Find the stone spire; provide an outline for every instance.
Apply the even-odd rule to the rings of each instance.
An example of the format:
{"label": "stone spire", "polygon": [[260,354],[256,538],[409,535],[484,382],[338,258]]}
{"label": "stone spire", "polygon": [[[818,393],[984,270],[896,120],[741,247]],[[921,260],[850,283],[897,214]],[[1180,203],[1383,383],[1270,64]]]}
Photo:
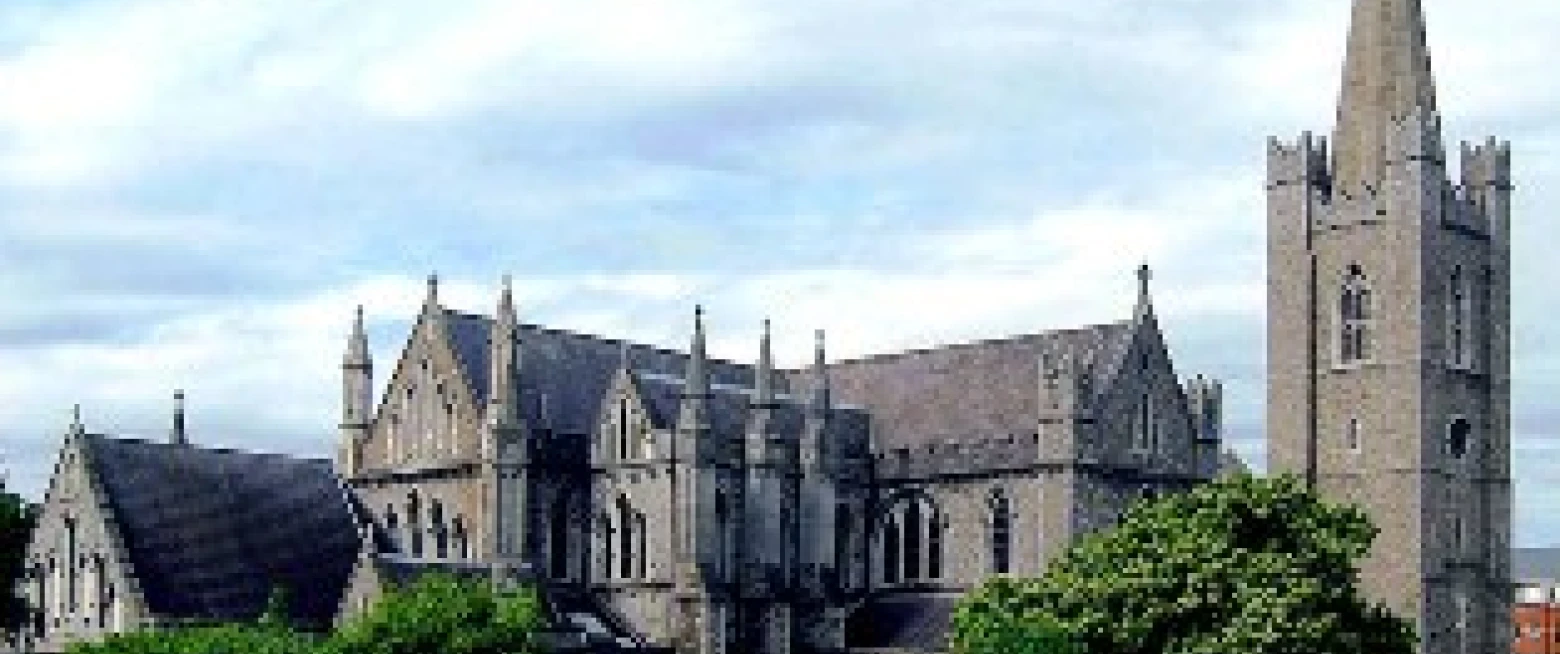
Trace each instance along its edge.
{"label": "stone spire", "polygon": [[702,305],[696,305],[694,331],[690,348],[690,356],[686,376],[685,392],[687,396],[703,398],[710,394],[707,366],[706,342],[702,318],[703,314]]}
{"label": "stone spire", "polygon": [[1141,264],[1136,271],[1138,286],[1137,296],[1134,313],[1135,320],[1142,321],[1152,316],[1153,310],[1149,285],[1152,277],[1150,269],[1146,262]]}
{"label": "stone spire", "polygon": [[358,305],[355,311],[354,320],[347,349],[344,357],[343,368],[367,367],[371,365],[366,332],[364,325],[364,315],[362,305]]}
{"label": "stone spire", "polygon": [[766,405],[774,403],[773,372],[773,363],[771,345],[770,320],[766,318],[763,322],[759,358],[756,371],[755,388],[756,402],[760,405]]}
{"label": "stone spire", "polygon": [[176,445],[187,445],[188,441],[185,425],[185,395],[183,390],[174,390],[174,409],[173,422],[170,434],[170,443]]}
{"label": "stone spire", "polygon": [[825,337],[824,330],[818,328],[815,332],[815,358],[812,371],[812,395],[811,402],[814,410],[821,413],[826,413],[831,404],[831,387],[826,366]]}
{"label": "stone spire", "polygon": [[1391,155],[1386,149],[1393,121],[1403,119],[1418,109],[1428,116],[1435,112],[1435,92],[1420,0],[1354,0],[1333,144],[1335,187],[1348,190],[1367,184],[1379,188],[1384,177],[1385,165]]}
{"label": "stone spire", "polygon": [[436,308],[439,306],[438,293],[438,278],[437,273],[430,273],[427,279],[427,290],[425,298],[425,306]]}
{"label": "stone spire", "polygon": [[492,417],[502,426],[515,426],[519,421],[520,414],[519,387],[520,363],[519,338],[519,323],[513,297],[511,276],[503,275],[492,335],[493,343],[490,376],[490,404],[496,412]]}
{"label": "stone spire", "polygon": [[72,434],[75,435],[85,434],[85,429],[82,417],[82,412],[81,405],[78,403],[73,405],[72,414],[72,421],[68,431]]}

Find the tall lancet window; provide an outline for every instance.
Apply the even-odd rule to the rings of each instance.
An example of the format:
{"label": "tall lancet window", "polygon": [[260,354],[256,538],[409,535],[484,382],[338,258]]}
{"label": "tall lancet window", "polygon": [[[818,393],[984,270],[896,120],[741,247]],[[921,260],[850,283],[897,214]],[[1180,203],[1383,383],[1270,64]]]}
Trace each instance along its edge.
{"label": "tall lancet window", "polygon": [[631,578],[634,572],[635,554],[634,550],[635,540],[634,526],[635,528],[634,512],[626,499],[620,497],[618,503],[618,512],[617,519],[619,530],[619,577],[625,579]]}
{"label": "tall lancet window", "polygon": [[1370,358],[1372,320],[1371,293],[1364,275],[1358,265],[1351,265],[1340,290],[1338,345],[1338,358],[1340,364],[1352,364]]}
{"label": "tall lancet window", "polygon": [[1011,552],[1012,518],[1010,502],[1007,496],[1000,488],[992,492],[989,502],[990,518],[990,535],[991,571],[996,574],[1005,574],[1011,571]]}
{"label": "tall lancet window", "polygon": [[618,410],[616,418],[617,428],[617,445],[618,459],[622,460],[626,460],[630,457],[628,411],[628,403],[626,399],[620,399],[618,405]]}
{"label": "tall lancet window", "polygon": [[1453,269],[1449,284],[1447,313],[1448,317],[1448,351],[1450,363],[1453,367],[1467,368],[1472,366],[1473,294],[1469,275],[1460,266]]}

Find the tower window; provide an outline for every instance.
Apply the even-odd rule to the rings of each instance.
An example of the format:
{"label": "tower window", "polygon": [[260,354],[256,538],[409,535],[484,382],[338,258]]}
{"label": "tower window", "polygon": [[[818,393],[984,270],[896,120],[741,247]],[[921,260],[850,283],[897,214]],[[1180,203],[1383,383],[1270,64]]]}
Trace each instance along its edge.
{"label": "tower window", "polygon": [[1372,318],[1371,293],[1361,269],[1356,265],[1351,265],[1340,292],[1338,349],[1339,363],[1350,364],[1368,359],[1370,355]]}
{"label": "tower window", "polygon": [[1471,425],[1465,418],[1457,417],[1448,425],[1447,440],[1447,453],[1455,459],[1462,459],[1467,453],[1471,431]]}
{"label": "tower window", "polygon": [[1448,322],[1448,355],[1450,366],[1465,368],[1472,365],[1472,320],[1473,298],[1471,276],[1465,273],[1460,266],[1453,270],[1449,283],[1447,308]]}
{"label": "tower window", "polygon": [[1348,449],[1353,452],[1360,452],[1362,448],[1362,430],[1361,421],[1357,418],[1350,418],[1345,429],[1345,444]]}

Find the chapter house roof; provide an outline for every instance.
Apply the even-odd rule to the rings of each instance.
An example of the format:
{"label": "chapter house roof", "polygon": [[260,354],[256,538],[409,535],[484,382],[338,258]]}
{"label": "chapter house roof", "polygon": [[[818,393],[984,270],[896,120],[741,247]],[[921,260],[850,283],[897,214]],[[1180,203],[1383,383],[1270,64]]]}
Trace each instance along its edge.
{"label": "chapter house roof", "polygon": [[157,614],[185,618],[229,621],[251,619],[262,613],[274,588],[285,587],[292,617],[306,625],[329,625],[359,549],[357,526],[345,491],[328,461],[82,434],[86,458],[103,491],[150,609]]}

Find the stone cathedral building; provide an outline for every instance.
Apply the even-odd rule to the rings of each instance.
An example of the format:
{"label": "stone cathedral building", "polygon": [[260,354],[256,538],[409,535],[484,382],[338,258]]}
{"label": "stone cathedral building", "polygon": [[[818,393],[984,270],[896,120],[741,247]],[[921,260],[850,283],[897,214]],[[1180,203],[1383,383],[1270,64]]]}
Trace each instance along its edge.
{"label": "stone cathedral building", "polygon": [[[993,573],[1034,574],[1076,535],[1111,524],[1130,501],[1185,488],[1213,475],[1220,464],[1219,383],[1199,378],[1177,379],[1155,317],[1144,267],[1131,317],[1103,325],[844,361],[829,361],[819,332],[811,366],[797,371],[775,368],[767,323],[751,365],[709,359],[702,313],[696,312],[687,353],[522,324],[506,286],[491,318],[442,307],[435,281],[377,405],[369,393],[372,369],[360,321],[344,356],[345,402],[338,470],[383,533],[382,560],[455,560],[528,566],[558,594],[585,598],[603,632],[636,644],[688,652],[784,652],[856,649],[939,649],[956,597]],[[345,595],[348,610],[371,601],[386,561],[365,560]]]}
{"label": "stone cathedral building", "polygon": [[[767,322],[748,362],[710,359],[703,312],[695,310],[685,352],[526,324],[505,282],[490,316],[459,311],[441,304],[435,279],[379,396],[360,310],[343,358],[342,412],[334,462],[204,448],[183,430],[181,408],[168,443],[90,434],[77,418],[66,436],[27,558],[26,594],[39,609],[27,645],[46,651],[112,631],[253,616],[278,586],[298,597],[292,618],[320,628],[363,611],[387,588],[430,570],[536,581],[544,588],[553,642],[563,648],[689,653],[921,652],[942,650],[955,599],[992,574],[1033,575],[1079,535],[1111,525],[1132,501],[1207,481],[1230,463],[1221,443],[1221,384],[1177,374],[1158,324],[1145,266],[1119,320],[1099,325],[847,360],[830,360],[819,331],[808,367],[777,369]],[[1427,654],[1494,652],[1509,647],[1509,145],[1494,141],[1462,147],[1460,180],[1448,173],[1418,0],[1355,0],[1335,134],[1268,144],[1268,435],[1272,470],[1300,472],[1328,496],[1364,505],[1382,531],[1362,573],[1367,590],[1417,621]]]}
{"label": "stone cathedral building", "polygon": [[1510,148],[1494,139],[1460,147],[1460,179],[1451,177],[1443,141],[1421,6],[1419,0],[1355,0],[1332,145],[1308,134],[1293,143],[1270,142],[1267,155],[1268,247],[1268,437],[1270,469],[1302,473],[1329,497],[1365,506],[1380,532],[1361,576],[1367,589],[1418,624],[1424,653],[1495,652],[1510,648],[1511,471],[1510,466]]}

